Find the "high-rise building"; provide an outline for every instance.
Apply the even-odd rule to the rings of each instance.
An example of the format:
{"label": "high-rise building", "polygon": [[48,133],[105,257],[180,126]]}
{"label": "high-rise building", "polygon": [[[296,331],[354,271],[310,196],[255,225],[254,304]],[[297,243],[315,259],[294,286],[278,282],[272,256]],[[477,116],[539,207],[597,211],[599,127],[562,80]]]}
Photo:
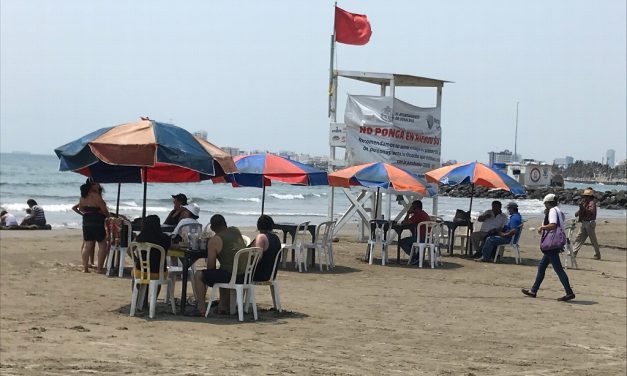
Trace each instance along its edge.
{"label": "high-rise building", "polygon": [[513,153],[506,149],[504,151],[498,152],[489,152],[489,164],[487,165],[491,166],[496,163],[511,163],[513,159]]}
{"label": "high-rise building", "polygon": [[565,158],[558,158],[554,159],[553,164],[554,164],[561,168],[566,168],[573,164],[574,162],[574,158],[570,156],[566,156]]}
{"label": "high-rise building", "polygon": [[608,149],[606,153],[606,164],[610,167],[614,167],[615,165],[615,150],[611,149]]}

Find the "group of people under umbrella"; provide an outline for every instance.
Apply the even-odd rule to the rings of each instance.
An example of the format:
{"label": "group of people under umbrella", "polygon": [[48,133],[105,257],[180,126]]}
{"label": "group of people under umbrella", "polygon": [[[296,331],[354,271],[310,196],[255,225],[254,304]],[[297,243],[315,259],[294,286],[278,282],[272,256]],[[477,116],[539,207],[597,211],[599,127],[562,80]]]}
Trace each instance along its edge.
{"label": "group of people under umbrella", "polygon": [[265,208],[265,190],[272,180],[290,184],[310,186],[325,185],[348,188],[358,186],[377,190],[374,218],[376,218],[381,189],[397,193],[409,193],[429,197],[437,195],[437,189],[427,183],[450,185],[468,184],[472,187],[468,215],[470,215],[475,185],[506,190],[517,196],[525,194],[524,187],[503,172],[477,162],[461,163],[443,167],[427,172],[424,178],[405,169],[385,163],[368,163],[350,167],[329,173],[299,162],[268,153],[233,157],[209,142],[171,124],[161,123],[142,117],[140,121],[97,130],[54,150],[60,160],[60,170],[76,172],[88,176],[92,181],[100,183],[118,183],[118,198],[116,208],[118,213],[120,187],[122,183],[144,183],[142,219],[146,217],[147,182],[173,183],[178,182],[199,182],[205,180],[230,183],[234,186],[261,187],[263,191],[261,215]]}

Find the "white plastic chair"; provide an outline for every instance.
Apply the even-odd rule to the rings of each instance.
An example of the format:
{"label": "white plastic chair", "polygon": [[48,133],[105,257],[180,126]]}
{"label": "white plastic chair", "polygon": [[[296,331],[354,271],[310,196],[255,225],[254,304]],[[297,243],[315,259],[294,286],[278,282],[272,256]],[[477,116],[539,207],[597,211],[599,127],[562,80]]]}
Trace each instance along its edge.
{"label": "white plastic chair", "polygon": [[388,247],[393,238],[390,234],[392,225],[390,221],[384,220],[370,220],[370,235],[367,247],[367,256],[369,264],[373,264],[374,252],[375,246],[380,245],[382,249],[381,254],[381,262],[384,266],[388,260]]}
{"label": "white plastic chair", "polygon": [[281,247],[288,252],[283,252],[283,267],[286,267],[286,262],[287,256],[290,250],[294,253],[295,263],[297,267],[299,272],[302,272],[301,264],[303,265],[304,271],[307,271],[308,249],[304,246],[306,237],[309,235],[308,229],[309,221],[298,224],[296,229],[292,244],[285,244]]}
{"label": "white plastic chair", "polygon": [[[109,228],[108,239],[110,246],[107,261],[107,275],[111,276],[115,265],[115,261],[117,258],[118,268],[118,277],[123,277],[125,262],[125,258],[128,248],[131,243],[132,229],[131,223],[121,218],[112,218],[107,218],[107,221],[116,222],[106,226]],[[126,230],[127,237],[126,242],[127,246],[122,246],[122,235],[124,226]],[[115,228],[118,231],[111,231]]]}
{"label": "white plastic chair", "polygon": [[566,222],[565,231],[566,229],[566,240],[565,251],[563,252],[564,262],[564,267],[566,268],[577,269],[578,267],[572,244],[573,242],[572,238],[575,232],[577,224],[577,219],[571,219]]}
{"label": "white plastic chair", "polygon": [[[246,301],[251,303],[253,307],[253,316],[256,321],[258,317],[255,295],[255,285],[253,282],[253,278],[257,264],[262,254],[262,249],[258,247],[240,249],[234,256],[233,269],[229,283],[215,283],[212,288],[206,311],[205,318],[209,315],[212,301],[215,299],[219,288],[235,290],[236,296],[239,321],[243,321],[244,293],[248,294],[247,295]],[[238,265],[241,257],[246,259],[246,265],[242,283],[237,283],[237,273]]]}
{"label": "white plastic chair", "polygon": [[[174,235],[180,235],[182,239],[181,244],[184,245],[189,245],[189,240],[190,234],[196,234],[192,236],[202,237],[202,224],[198,223],[190,223],[181,226],[179,229],[178,234],[171,234]],[[168,279],[172,280],[173,290],[174,291],[176,283],[177,277],[181,277],[183,272],[182,265],[178,264],[173,266],[169,257],[167,261]],[[193,277],[196,270],[195,264],[192,264],[186,272],[188,273],[188,281],[193,281]],[[168,293],[166,296],[166,301],[173,297]],[[194,289],[192,289],[195,298],[196,298]],[[181,297],[182,299],[186,299],[186,297]]]}
{"label": "white plastic chair", "polygon": [[[282,312],[282,309],[279,292],[279,287],[277,279],[277,267],[280,259],[285,249],[281,249],[276,255],[270,279],[267,281],[254,281],[254,284],[260,286],[269,286],[272,298],[274,308],[278,312]],[[247,304],[246,302],[245,312],[247,312],[248,306],[250,302],[250,295],[247,295]]]}
{"label": "white plastic chair", "polygon": [[[164,269],[166,251],[160,246],[149,242],[138,243],[134,242],[129,244],[134,263],[138,261],[140,269],[138,270],[134,268],[133,272],[134,276],[132,296],[130,312],[130,316],[134,316],[139,300],[140,310],[143,308],[144,299],[146,291],[146,287],[148,287],[149,304],[149,317],[154,319],[158,287],[160,285],[166,285],[169,295],[173,294],[173,285],[171,280],[167,278]],[[150,256],[151,252],[159,252],[160,256],[159,271],[154,271],[150,269]],[[170,303],[173,314],[177,314],[174,302],[171,298]]]}
{"label": "white plastic chair", "polygon": [[305,243],[303,246],[308,249],[312,248],[316,250],[320,271],[323,271],[322,262],[322,256],[324,255],[325,259],[325,263],[327,271],[334,267],[332,249],[332,242],[333,230],[335,226],[335,221],[327,221],[319,224],[316,228],[315,242]]}
{"label": "white plastic chair", "polygon": [[495,263],[497,262],[498,258],[502,256],[504,252],[506,247],[511,247],[514,253],[515,259],[516,264],[519,264],[521,261],[519,246],[519,240],[521,236],[524,227],[524,223],[523,223],[517,227],[517,232],[512,238],[509,244],[502,245],[498,246],[497,252],[495,253],[494,262]]}
{"label": "white plastic chair", "polygon": [[[440,230],[441,226],[435,221],[423,221],[418,224],[417,229],[417,240],[413,244],[409,256],[408,265],[410,264],[412,259],[415,254],[416,248],[418,251],[419,263],[419,267],[423,268],[423,261],[425,254],[425,248],[429,248],[429,255],[431,268],[434,268],[436,263],[436,255],[439,250]],[[421,241],[420,233],[425,233],[425,237],[423,241]]]}

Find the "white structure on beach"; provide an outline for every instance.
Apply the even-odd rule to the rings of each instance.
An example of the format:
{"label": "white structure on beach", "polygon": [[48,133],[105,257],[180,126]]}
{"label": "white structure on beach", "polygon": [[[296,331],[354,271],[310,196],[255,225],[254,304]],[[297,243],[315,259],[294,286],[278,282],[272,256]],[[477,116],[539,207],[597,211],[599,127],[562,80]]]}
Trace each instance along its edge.
{"label": "white structure on beach", "polygon": [[[329,163],[329,172],[354,164],[366,163],[368,161],[387,161],[392,164],[394,160],[415,157],[415,160],[408,160],[398,166],[414,170],[418,169],[420,174],[440,166],[440,155],[441,127],[440,116],[443,86],[447,81],[417,76],[389,73],[379,73],[337,70],[332,69],[329,105],[329,118],[330,122],[329,143],[330,148]],[[359,139],[368,137],[366,129],[373,130],[374,137],[380,132],[381,141],[374,140],[369,145],[376,144],[376,148],[357,147],[347,154],[347,145],[354,137],[355,130],[347,131],[347,125],[337,119],[337,107],[338,79],[341,77],[375,85],[379,88],[379,96],[359,98],[373,105],[368,108],[364,107],[356,113],[351,113],[355,119],[363,115],[359,125]],[[405,208],[395,218],[391,218],[391,197],[398,192],[388,191],[386,209],[381,210],[382,200],[376,200],[376,190],[363,189],[354,196],[349,189],[343,188],[344,193],[351,203],[351,207],[338,219],[335,231],[339,231],[355,214],[359,215],[362,238],[367,227],[375,212],[384,215],[386,219],[398,220],[402,219],[412,198],[407,197],[397,201],[404,204]],[[436,88],[436,108],[419,108],[397,100],[395,96],[395,87]],[[394,124],[398,121],[414,124],[424,124],[426,130],[436,132],[426,137],[414,133],[407,128],[385,127],[389,124]],[[428,145],[416,152],[402,144],[408,140],[426,144],[431,143],[431,150]],[[330,188],[328,216],[333,220],[334,196],[334,188]],[[437,215],[437,197],[434,197],[432,214]],[[377,156],[367,157],[366,153],[373,153],[372,149]],[[407,151],[394,150],[395,146]],[[375,210],[375,202],[380,206]],[[395,155],[392,160],[389,155]],[[341,151],[343,156],[337,155]],[[380,112],[377,106],[381,106]]]}

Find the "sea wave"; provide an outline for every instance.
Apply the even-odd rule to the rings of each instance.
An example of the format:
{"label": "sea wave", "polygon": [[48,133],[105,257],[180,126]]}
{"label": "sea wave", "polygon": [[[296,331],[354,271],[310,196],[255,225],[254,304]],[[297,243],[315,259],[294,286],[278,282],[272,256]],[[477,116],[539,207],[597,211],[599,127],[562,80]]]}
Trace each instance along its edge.
{"label": "sea wave", "polygon": [[268,196],[280,200],[304,200],[305,198],[303,194],[279,194],[273,193]]}

